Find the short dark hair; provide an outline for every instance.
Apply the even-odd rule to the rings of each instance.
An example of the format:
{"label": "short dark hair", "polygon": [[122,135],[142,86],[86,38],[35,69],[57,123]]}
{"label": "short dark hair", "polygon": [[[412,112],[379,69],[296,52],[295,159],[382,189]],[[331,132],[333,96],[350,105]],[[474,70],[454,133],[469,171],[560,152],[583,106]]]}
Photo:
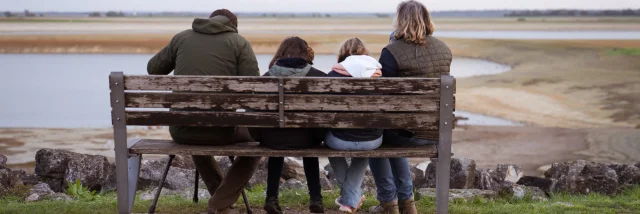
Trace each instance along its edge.
{"label": "short dark hair", "polygon": [[229,10],[227,9],[219,9],[215,11],[210,15],[210,18],[221,15],[226,17],[230,19],[232,24],[237,27],[238,25],[238,20],[236,15]]}

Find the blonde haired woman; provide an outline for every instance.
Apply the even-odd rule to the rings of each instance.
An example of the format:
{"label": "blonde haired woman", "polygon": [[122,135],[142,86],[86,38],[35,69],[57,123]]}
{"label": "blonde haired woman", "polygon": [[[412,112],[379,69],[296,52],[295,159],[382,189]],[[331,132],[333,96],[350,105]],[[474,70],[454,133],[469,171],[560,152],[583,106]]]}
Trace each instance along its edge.
{"label": "blonde haired woman", "polygon": [[[394,25],[395,32],[391,37],[391,43],[382,50],[379,62],[382,66],[382,77],[438,77],[442,74],[449,74],[452,57],[451,51],[443,42],[432,36],[434,28],[431,18],[427,9],[422,3],[412,0],[399,3],[397,10],[397,15]],[[370,158],[369,164],[376,183],[379,206],[371,207],[368,213],[377,213],[394,214],[401,213],[406,214],[417,214],[413,196],[413,186],[408,158]],[[419,138],[421,134],[408,130],[384,130],[384,143],[398,145],[421,145],[437,143]]]}

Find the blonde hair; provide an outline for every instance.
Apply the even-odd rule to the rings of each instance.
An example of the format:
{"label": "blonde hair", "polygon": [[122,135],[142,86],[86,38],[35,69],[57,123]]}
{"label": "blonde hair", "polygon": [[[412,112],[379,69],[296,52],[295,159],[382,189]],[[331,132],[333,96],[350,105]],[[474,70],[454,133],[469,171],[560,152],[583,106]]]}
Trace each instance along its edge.
{"label": "blonde hair", "polygon": [[426,43],[427,36],[431,36],[435,30],[429,13],[426,7],[421,3],[413,0],[403,2],[398,5],[397,12],[394,23],[394,27],[396,31],[394,38],[397,40],[403,39],[407,42],[422,45]]}
{"label": "blonde hair", "polygon": [[363,41],[356,37],[348,39],[344,41],[338,53],[338,61],[339,63],[345,60],[348,56],[355,55],[369,55],[369,51],[366,47]]}

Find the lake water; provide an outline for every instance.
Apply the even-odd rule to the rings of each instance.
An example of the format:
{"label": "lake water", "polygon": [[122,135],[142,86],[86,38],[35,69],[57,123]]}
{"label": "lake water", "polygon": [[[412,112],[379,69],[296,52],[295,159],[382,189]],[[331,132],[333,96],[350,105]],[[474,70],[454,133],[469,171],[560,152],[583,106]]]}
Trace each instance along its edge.
{"label": "lake water", "polygon": [[[110,126],[110,114],[108,80],[108,76],[111,71],[122,71],[126,74],[146,75],[146,64],[152,55],[114,54],[0,54],[0,65],[2,65],[2,78],[0,78],[0,99],[2,103],[0,107],[0,127],[31,127],[54,128],[104,128]],[[508,71],[511,67],[483,60],[460,58],[455,58],[452,65],[452,75],[459,78],[477,75],[488,75]],[[470,117],[469,121],[461,122],[472,125],[513,125],[518,124],[507,120],[468,113],[460,112],[461,116]],[[332,55],[317,55],[314,62],[317,69],[328,71],[336,61],[336,57]],[[260,68],[264,74],[271,59],[271,55],[257,55]]]}
{"label": "lake water", "polygon": [[[640,31],[552,31],[506,30],[475,30],[471,31],[457,30],[451,31],[435,31],[434,36],[445,38],[463,38],[486,39],[523,39],[564,40],[597,40],[601,39],[606,40],[636,40],[640,39]],[[178,32],[175,30],[120,30],[98,31],[60,31],[52,30],[50,31],[0,31],[0,35],[47,35],[51,34],[55,35],[78,34],[140,34],[153,33],[172,34]],[[246,31],[245,34],[289,34],[294,35],[317,34],[366,34],[389,35],[391,31],[357,31],[333,30],[319,31],[307,30],[285,31]]]}

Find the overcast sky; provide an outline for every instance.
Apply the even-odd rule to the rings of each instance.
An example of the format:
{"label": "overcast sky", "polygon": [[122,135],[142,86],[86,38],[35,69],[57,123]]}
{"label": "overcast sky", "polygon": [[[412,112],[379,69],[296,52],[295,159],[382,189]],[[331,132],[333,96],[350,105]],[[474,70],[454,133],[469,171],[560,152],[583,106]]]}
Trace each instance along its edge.
{"label": "overcast sky", "polygon": [[[393,12],[399,0],[0,0],[0,11],[10,10],[17,11],[28,9],[32,11],[102,11],[113,10],[136,11],[190,11],[207,12],[219,8],[227,8],[233,11],[242,12]],[[561,9],[565,8],[578,9],[609,9],[640,8],[640,0],[421,0],[431,11],[454,10],[514,9]]]}

